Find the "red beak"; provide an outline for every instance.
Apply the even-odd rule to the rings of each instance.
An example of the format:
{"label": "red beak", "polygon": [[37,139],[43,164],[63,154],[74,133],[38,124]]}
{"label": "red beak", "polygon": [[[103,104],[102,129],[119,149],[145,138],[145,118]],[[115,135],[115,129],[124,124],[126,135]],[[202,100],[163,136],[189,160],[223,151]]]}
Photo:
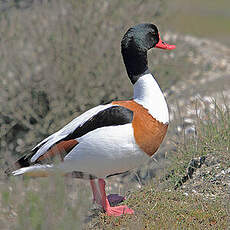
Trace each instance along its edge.
{"label": "red beak", "polygon": [[159,41],[156,45],[155,48],[166,49],[171,50],[176,48],[176,46],[174,45],[170,45],[165,42],[161,40],[160,35],[159,37]]}

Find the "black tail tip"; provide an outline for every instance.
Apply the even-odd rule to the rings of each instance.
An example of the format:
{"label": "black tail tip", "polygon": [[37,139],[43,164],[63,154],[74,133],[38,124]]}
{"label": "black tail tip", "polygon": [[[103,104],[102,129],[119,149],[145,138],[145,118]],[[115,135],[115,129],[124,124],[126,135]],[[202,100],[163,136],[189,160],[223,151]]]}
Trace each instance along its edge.
{"label": "black tail tip", "polygon": [[5,175],[6,176],[8,177],[12,175],[12,171],[14,171],[10,168],[8,168],[4,171]]}

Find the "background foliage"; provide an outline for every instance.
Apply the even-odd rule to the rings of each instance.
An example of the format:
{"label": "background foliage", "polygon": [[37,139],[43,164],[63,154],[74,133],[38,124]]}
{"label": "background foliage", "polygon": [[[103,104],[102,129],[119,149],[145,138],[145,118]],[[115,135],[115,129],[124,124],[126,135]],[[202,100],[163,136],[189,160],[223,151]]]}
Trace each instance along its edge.
{"label": "background foliage", "polygon": [[[0,96],[1,152],[7,155],[20,153],[31,148],[34,144],[55,131],[70,120],[89,108],[117,97],[122,98],[131,97],[132,89],[123,66],[120,53],[120,39],[129,26],[141,21],[148,21],[148,18],[160,18],[163,1],[156,1],[156,6],[152,7],[151,1],[132,1],[132,3],[123,1],[108,1],[100,0],[98,1],[41,1],[28,3],[27,7],[20,10],[16,7],[1,13],[0,28],[1,41],[0,46],[1,53],[0,70],[0,82],[1,92]],[[15,6],[22,4],[19,0]],[[145,19],[142,15],[149,15]]]}

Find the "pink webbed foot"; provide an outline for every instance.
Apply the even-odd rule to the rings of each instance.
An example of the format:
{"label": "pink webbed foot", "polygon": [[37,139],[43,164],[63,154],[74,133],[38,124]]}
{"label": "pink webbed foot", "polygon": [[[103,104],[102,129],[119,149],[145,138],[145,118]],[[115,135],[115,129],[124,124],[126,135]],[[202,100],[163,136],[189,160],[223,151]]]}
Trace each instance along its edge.
{"label": "pink webbed foot", "polygon": [[122,206],[110,207],[106,210],[106,214],[109,216],[120,216],[126,214],[134,214],[134,211],[132,209],[125,205]]}
{"label": "pink webbed foot", "polygon": [[110,205],[116,205],[122,202],[126,199],[125,197],[117,194],[111,194],[107,196],[108,202],[109,200]]}
{"label": "pink webbed foot", "polygon": [[[120,206],[111,207],[110,204],[111,201],[119,201],[124,200],[124,197],[114,194],[107,197],[106,195],[105,188],[105,181],[102,179],[98,179],[98,189],[97,191],[95,186],[93,180],[91,184],[93,191],[94,197],[98,197],[100,198],[98,203],[101,204],[102,207],[108,216],[120,216],[124,214],[134,214],[134,211],[126,205]],[[110,202],[109,203],[109,198],[110,200]]]}

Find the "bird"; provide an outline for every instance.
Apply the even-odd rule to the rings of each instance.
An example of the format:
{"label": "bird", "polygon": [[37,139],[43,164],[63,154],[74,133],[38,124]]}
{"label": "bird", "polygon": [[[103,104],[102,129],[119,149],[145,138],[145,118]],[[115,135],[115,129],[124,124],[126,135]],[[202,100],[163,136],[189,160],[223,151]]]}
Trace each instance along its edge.
{"label": "bird", "polygon": [[133,86],[133,99],[124,101],[113,101],[109,103],[97,106],[85,112],[74,119],[62,128],[46,138],[38,144],[28,153],[24,155],[16,161],[13,169],[10,174],[16,176],[23,175],[27,175],[31,177],[45,177],[59,172],[62,176],[70,176],[74,178],[78,178],[89,179],[93,195],[93,201],[102,207],[105,213],[109,216],[119,216],[125,214],[134,214],[134,210],[125,205],[117,206],[111,206],[109,198],[105,191],[106,182],[105,181],[108,177],[124,173],[141,166],[156,153],[166,134],[169,122],[169,114],[167,102],[157,82],[155,76],[149,71],[147,53],[151,48],[158,48],[168,50],[176,49],[176,45],[170,45],[162,40],[157,26],[151,23],[142,23],[129,28],[121,40],[121,52],[128,76]]}

